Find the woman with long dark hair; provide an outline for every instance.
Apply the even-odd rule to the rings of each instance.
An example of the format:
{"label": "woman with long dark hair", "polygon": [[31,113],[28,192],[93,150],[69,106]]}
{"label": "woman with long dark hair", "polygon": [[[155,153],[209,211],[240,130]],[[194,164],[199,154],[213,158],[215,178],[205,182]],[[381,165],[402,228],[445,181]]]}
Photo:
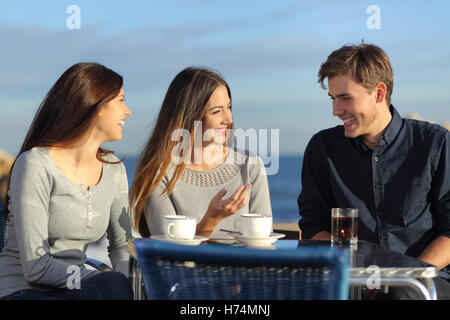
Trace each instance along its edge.
{"label": "woman with long dark hair", "polygon": [[260,158],[230,147],[233,139],[231,132],[233,128],[231,93],[229,86],[221,76],[214,71],[203,68],[190,67],[181,71],[170,84],[153,131],[139,159],[131,189],[130,198],[134,226],[143,237],[164,234],[163,223],[165,215],[185,215],[197,217],[196,235],[203,236],[221,235],[220,228],[235,230],[234,223],[238,217],[237,213],[272,213],[267,179],[264,166]]}
{"label": "woman with long dark hair", "polygon": [[[4,248],[0,255],[0,298],[6,299],[132,299],[132,292],[127,278],[129,254],[127,243],[130,233],[127,177],[124,165],[112,152],[100,147],[103,142],[120,140],[125,119],[131,112],[124,103],[123,80],[119,74],[97,63],[78,63],[66,70],[49,91],[38,110],[11,170],[5,207],[8,220],[8,237]],[[109,241],[109,254],[114,272],[101,272],[87,269],[84,265],[86,258],[85,252],[88,245],[100,239],[107,232]]]}

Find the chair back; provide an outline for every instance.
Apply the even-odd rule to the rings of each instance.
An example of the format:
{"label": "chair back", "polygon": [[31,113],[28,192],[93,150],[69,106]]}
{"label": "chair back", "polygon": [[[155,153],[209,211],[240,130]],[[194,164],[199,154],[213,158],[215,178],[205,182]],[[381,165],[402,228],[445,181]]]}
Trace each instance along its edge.
{"label": "chair back", "polygon": [[4,216],[4,205],[1,201],[0,206],[0,251],[1,253],[3,249],[5,244],[8,232],[7,231],[7,222]]}
{"label": "chair back", "polygon": [[349,257],[348,250],[328,247],[307,247],[295,249],[281,249],[273,250],[211,244],[195,246],[183,245],[149,239],[135,239],[134,243],[137,255],[139,268],[141,269],[147,295],[149,299],[217,300],[285,300],[289,299],[300,300],[331,300],[348,299],[349,289]]}

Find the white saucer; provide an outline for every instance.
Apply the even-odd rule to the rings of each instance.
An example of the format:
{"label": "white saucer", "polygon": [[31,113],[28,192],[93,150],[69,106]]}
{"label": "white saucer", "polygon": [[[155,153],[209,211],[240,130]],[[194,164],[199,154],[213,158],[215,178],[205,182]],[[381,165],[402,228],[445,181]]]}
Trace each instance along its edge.
{"label": "white saucer", "polygon": [[241,235],[237,235],[236,238],[238,241],[243,243],[249,246],[255,246],[259,247],[264,246],[269,246],[274,242],[279,239],[285,237],[285,235],[283,234],[277,233],[273,233],[268,237],[248,237]]}
{"label": "white saucer", "polygon": [[150,238],[152,239],[164,241],[181,244],[190,245],[197,245],[204,241],[208,240],[208,238],[206,237],[199,236],[195,236],[194,239],[190,240],[182,239],[174,239],[166,238],[164,234],[160,235],[152,235]]}

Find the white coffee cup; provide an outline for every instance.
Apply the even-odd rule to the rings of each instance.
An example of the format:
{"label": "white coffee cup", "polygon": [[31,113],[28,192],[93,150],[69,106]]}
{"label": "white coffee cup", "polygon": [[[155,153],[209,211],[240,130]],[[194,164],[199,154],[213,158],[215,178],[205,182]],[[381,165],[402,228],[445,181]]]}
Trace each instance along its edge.
{"label": "white coffee cup", "polygon": [[241,232],[243,236],[247,237],[251,237],[266,238],[270,236],[272,229],[272,216],[267,214],[245,213],[247,214],[242,214],[240,218],[236,221],[234,225],[236,229],[237,229]]}
{"label": "white coffee cup", "polygon": [[196,227],[196,218],[186,216],[182,215],[169,215],[164,217],[164,231],[165,237],[169,239],[184,240],[190,240],[194,239],[195,235]]}

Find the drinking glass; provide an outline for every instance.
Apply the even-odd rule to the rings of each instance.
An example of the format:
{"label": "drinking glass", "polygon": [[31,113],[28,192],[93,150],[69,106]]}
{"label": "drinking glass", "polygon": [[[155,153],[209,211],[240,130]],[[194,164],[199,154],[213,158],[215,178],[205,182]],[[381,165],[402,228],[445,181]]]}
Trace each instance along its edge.
{"label": "drinking glass", "polygon": [[359,210],[356,208],[332,208],[332,212],[331,231],[331,241],[332,245],[352,245],[357,244],[358,240],[358,218]]}

